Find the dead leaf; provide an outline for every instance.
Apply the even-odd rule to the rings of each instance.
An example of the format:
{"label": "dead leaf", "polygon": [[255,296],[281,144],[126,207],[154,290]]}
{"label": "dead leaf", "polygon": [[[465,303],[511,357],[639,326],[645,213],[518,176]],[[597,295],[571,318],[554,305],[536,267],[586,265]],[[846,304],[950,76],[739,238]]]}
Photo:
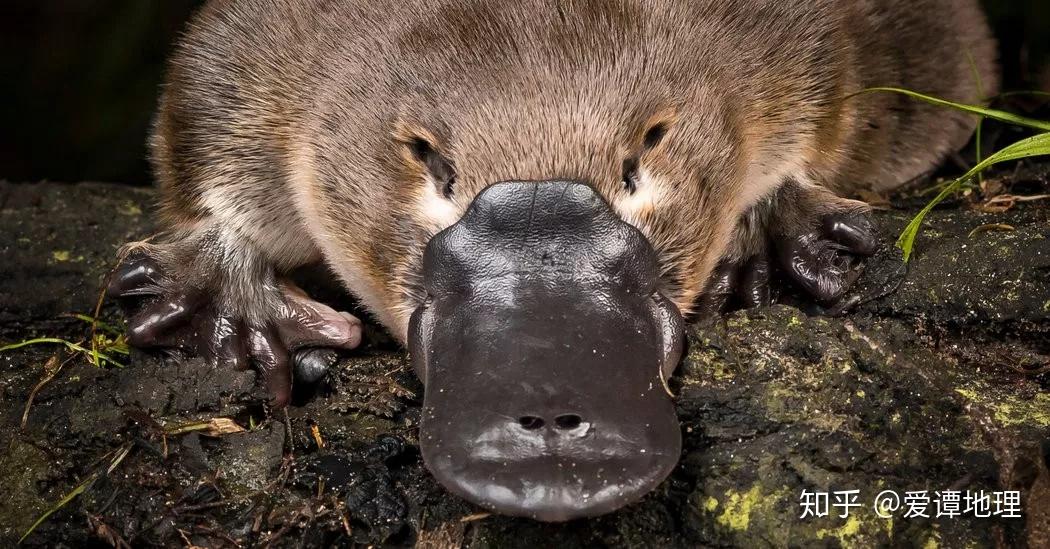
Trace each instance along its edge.
{"label": "dead leaf", "polygon": [[317,445],[318,449],[322,449],[326,446],[323,440],[318,426],[315,424],[310,427],[312,435]]}
{"label": "dead leaf", "polygon": [[985,178],[980,184],[982,195],[988,197],[993,197],[1003,193],[1004,187],[1001,178]]}
{"label": "dead leaf", "polygon": [[1007,224],[997,223],[991,224],[984,224],[975,228],[968,234],[968,238],[972,238],[978,234],[989,231],[998,231],[1011,232],[1015,230],[1015,227]]}
{"label": "dead leaf", "polygon": [[236,423],[230,418],[217,417],[205,421],[188,423],[171,426],[165,428],[165,434],[174,435],[190,432],[199,432],[207,436],[217,437],[223,435],[243,432],[246,430]]}

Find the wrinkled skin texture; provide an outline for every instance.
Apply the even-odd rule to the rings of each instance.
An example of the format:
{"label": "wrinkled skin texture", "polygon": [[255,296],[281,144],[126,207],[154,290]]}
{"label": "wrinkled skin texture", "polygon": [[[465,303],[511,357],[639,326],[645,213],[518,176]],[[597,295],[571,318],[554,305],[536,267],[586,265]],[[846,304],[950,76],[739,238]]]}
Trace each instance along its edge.
{"label": "wrinkled skin texture", "polygon": [[683,322],[677,309],[657,290],[658,262],[650,245],[637,230],[621,220],[589,185],[571,182],[504,182],[485,189],[460,221],[434,238],[426,248],[424,271],[428,298],[413,316],[409,342],[414,364],[426,387],[419,440],[426,466],[450,491],[491,510],[553,522],[606,513],[641,497],[664,479],[677,462],[681,448],[680,430],[666,383],[682,354]]}
{"label": "wrinkled skin texture", "polygon": [[773,220],[755,242],[749,255],[728,258],[720,263],[712,274],[699,308],[699,315],[717,314],[732,305],[748,308],[770,305],[774,300],[775,291],[791,285],[821,306],[833,305],[840,301],[859,275],[858,260],[874,254],[880,243],[878,232],[871,221],[867,206],[858,202],[844,201],[830,211],[823,190],[805,189],[793,183],[786,183],[767,204],[756,206],[759,214],[766,208],[773,208]]}

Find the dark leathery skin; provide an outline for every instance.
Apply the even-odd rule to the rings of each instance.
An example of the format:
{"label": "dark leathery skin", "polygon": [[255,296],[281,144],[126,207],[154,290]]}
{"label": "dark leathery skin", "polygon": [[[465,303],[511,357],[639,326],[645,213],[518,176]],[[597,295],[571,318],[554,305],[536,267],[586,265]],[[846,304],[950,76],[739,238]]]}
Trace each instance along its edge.
{"label": "dark leathery skin", "polygon": [[850,253],[865,256],[870,256],[874,254],[878,247],[879,242],[877,229],[874,225],[869,216],[863,213],[855,213],[853,214],[834,214],[824,217],[822,225],[824,234],[829,238],[839,244]]}
{"label": "dark leathery skin", "polygon": [[781,265],[798,285],[811,296],[818,301],[824,302],[833,300],[841,295],[847,286],[845,275],[848,270],[848,264],[837,252],[837,248],[829,241],[821,239],[818,234],[808,233],[785,241],[778,246],[778,252]]}
{"label": "dark leathery skin", "polygon": [[683,321],[676,307],[658,292],[658,265],[654,250],[639,232],[619,218],[596,192],[581,182],[498,182],[479,194],[461,220],[429,241],[424,258],[425,285],[429,298],[413,315],[408,339],[414,366],[426,386],[420,429],[420,444],[426,466],[448,490],[490,510],[552,522],[607,513],[643,496],[665,478],[677,462],[681,448],[680,427],[665,382],[678,363],[683,344]]}
{"label": "dark leathery skin", "polygon": [[293,369],[316,373],[316,363],[299,368],[296,364],[300,359],[298,351],[318,348],[353,349],[359,345],[362,333],[360,320],[339,312],[311,299],[291,284],[281,284],[279,300],[271,317],[258,325],[249,325],[242,319],[213,302],[209,290],[194,288],[168,289],[179,286],[167,279],[157,261],[142,252],[127,256],[114,272],[106,293],[139,310],[128,320],[128,342],[133,346],[147,348],[174,348],[203,358],[216,365],[242,371],[255,364],[271,397],[271,404],[279,408],[290,401]]}
{"label": "dark leathery skin", "polygon": [[741,274],[736,293],[745,308],[750,308],[770,305],[771,300],[770,279],[770,260],[767,250],[763,249],[761,252],[750,258],[745,265]]}
{"label": "dark leathery skin", "polygon": [[771,287],[774,264],[810,297],[820,304],[836,303],[854,283],[859,275],[853,264],[853,256],[869,256],[875,253],[879,244],[878,231],[865,212],[831,214],[820,218],[816,228],[800,234],[776,233],[770,236],[770,242],[754,255],[742,261],[723,261],[711,274],[698,308],[701,315],[722,312],[732,297],[736,296],[740,305],[746,308],[768,305],[773,301]]}
{"label": "dark leathery skin", "polygon": [[851,255],[871,256],[879,245],[877,231],[865,212],[849,214],[831,214],[823,218],[818,229],[799,235],[783,237],[773,242],[777,249],[781,266],[803,290],[819,302],[832,302],[838,299],[855,281],[859,273],[851,268]]}

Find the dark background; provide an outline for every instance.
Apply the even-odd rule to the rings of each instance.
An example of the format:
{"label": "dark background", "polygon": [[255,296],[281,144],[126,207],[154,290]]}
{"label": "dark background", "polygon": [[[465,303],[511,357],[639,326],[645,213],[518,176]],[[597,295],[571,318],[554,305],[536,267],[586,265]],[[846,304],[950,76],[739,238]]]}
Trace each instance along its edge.
{"label": "dark background", "polygon": [[[89,180],[143,184],[150,182],[144,142],[162,77],[166,56],[189,16],[203,0],[0,0],[0,133],[0,178],[12,181],[78,181]],[[1050,57],[1050,0],[985,0],[987,10],[1001,44],[1006,89],[1050,89],[1050,73],[1042,73]]]}

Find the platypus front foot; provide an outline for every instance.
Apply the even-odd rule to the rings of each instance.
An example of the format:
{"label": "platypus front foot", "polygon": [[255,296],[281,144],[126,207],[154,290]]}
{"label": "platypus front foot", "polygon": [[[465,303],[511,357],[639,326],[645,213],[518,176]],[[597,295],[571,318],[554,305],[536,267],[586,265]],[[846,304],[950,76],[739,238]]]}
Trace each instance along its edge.
{"label": "platypus front foot", "polygon": [[766,306],[773,300],[771,288],[782,278],[822,305],[835,304],[859,277],[858,259],[872,255],[879,246],[878,232],[870,218],[869,207],[862,202],[840,198],[825,188],[788,182],[769,199],[752,208],[741,222],[731,248],[711,276],[705,291],[701,310],[705,312],[719,312],[734,303],[744,307]]}
{"label": "platypus front foot", "polygon": [[212,364],[243,370],[253,365],[261,375],[275,407],[282,407],[291,399],[292,365],[303,360],[311,360],[316,348],[354,349],[361,342],[362,322],[347,313],[341,313],[312,299],[290,282],[277,279],[270,270],[253,270],[238,266],[246,272],[214,272],[202,277],[199,264],[179,263],[158,246],[144,245],[129,253],[113,273],[107,294],[120,300],[132,314],[128,321],[128,343],[134,347],[175,349],[202,357]]}

